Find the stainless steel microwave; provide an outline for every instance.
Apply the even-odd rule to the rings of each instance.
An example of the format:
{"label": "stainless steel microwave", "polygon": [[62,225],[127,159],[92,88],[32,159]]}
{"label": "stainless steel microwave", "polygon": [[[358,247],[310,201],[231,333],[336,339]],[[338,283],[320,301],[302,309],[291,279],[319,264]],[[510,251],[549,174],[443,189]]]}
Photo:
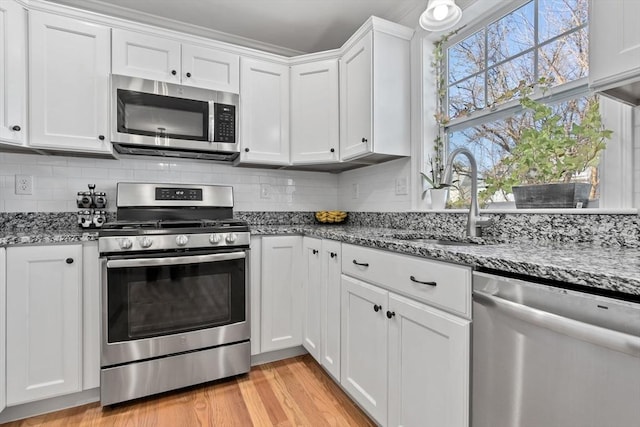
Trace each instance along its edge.
{"label": "stainless steel microwave", "polygon": [[238,112],[239,96],[235,94],[118,75],[112,75],[112,129],[111,140],[116,150],[121,153],[175,157],[196,158],[209,160],[232,161],[239,156],[238,139]]}

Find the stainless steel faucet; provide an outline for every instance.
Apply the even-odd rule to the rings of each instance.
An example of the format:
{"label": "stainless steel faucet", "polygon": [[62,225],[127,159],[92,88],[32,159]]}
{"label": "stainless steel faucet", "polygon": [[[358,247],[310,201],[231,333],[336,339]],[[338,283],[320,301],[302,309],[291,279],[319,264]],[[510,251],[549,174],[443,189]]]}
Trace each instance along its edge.
{"label": "stainless steel faucet", "polygon": [[479,213],[479,206],[477,194],[478,190],[478,178],[477,163],[472,153],[467,148],[458,148],[449,154],[448,161],[444,173],[444,182],[449,185],[452,183],[453,167],[453,162],[457,155],[462,154],[466,156],[469,160],[471,168],[471,203],[468,216],[466,231],[468,237],[477,237],[481,236],[482,228],[490,225],[493,221],[491,218],[481,217]]}

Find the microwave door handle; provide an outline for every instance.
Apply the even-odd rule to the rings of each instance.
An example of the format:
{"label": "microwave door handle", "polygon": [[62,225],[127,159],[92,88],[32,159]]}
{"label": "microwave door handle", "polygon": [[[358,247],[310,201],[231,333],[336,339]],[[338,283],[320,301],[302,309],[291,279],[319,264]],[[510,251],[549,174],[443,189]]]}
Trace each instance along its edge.
{"label": "microwave door handle", "polygon": [[215,126],[215,102],[213,101],[208,101],[209,109],[209,122],[208,137],[208,141],[211,143],[215,142],[214,132]]}
{"label": "microwave door handle", "polygon": [[192,264],[196,263],[213,262],[242,259],[246,258],[245,252],[233,252],[231,253],[213,254],[192,256],[172,257],[144,258],[117,260],[111,260],[107,261],[107,268],[120,268],[145,267]]}

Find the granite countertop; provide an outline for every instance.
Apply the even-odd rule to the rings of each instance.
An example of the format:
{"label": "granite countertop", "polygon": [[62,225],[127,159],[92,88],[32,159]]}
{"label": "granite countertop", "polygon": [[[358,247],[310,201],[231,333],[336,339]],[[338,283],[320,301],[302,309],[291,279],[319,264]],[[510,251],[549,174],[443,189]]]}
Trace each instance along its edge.
{"label": "granite countertop", "polygon": [[[488,242],[481,239],[466,239],[479,244],[471,245],[444,245],[406,241],[407,238],[436,238],[458,240],[459,236],[440,235],[436,236],[410,230],[385,228],[323,225],[288,225],[266,226],[256,225],[251,227],[251,235],[270,235],[299,234],[381,249],[444,261],[549,279],[600,289],[615,291],[640,297],[640,248],[606,247],[590,244],[515,242]],[[71,243],[97,240],[97,230],[68,229],[67,230],[35,231],[20,233],[0,232],[0,247],[27,244]]]}
{"label": "granite countertop", "polygon": [[619,292],[640,297],[640,248],[604,247],[592,244],[576,243],[533,243],[528,241],[504,243],[487,242],[480,239],[473,239],[479,244],[455,246],[413,242],[404,239],[421,237],[459,240],[459,236],[435,236],[409,230],[340,226],[256,226],[252,228],[252,235],[270,235],[299,233],[314,237],[333,239],[348,243],[467,265],[478,268],[486,268],[565,282],[572,284]]}

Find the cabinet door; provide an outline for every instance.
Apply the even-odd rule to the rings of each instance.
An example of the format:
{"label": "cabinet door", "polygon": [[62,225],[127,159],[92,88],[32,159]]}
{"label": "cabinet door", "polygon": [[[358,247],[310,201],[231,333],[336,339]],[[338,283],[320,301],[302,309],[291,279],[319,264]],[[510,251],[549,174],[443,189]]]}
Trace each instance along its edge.
{"label": "cabinet door", "polygon": [[371,152],[373,147],[372,134],[372,34],[370,32],[347,51],[340,60],[340,126],[341,156],[342,160],[352,159]]}
{"label": "cabinet door", "polygon": [[30,48],[29,52],[30,64],[30,145],[35,147],[83,152],[111,152],[112,148],[107,137],[108,133],[109,63],[110,59],[109,40],[110,30],[106,27],[56,15],[33,11],[30,14]]}
{"label": "cabinet door", "polygon": [[100,353],[101,349],[100,314],[100,291],[101,287],[100,280],[100,264],[98,246],[98,241],[85,242],[82,246],[82,294],[83,316],[82,320],[83,342],[83,390],[89,390],[100,386]]}
{"label": "cabinet door", "polygon": [[112,35],[113,50],[112,55],[112,73],[128,76],[179,84],[181,79],[181,45],[177,41],[114,28]]}
{"label": "cabinet door", "polygon": [[3,41],[0,45],[0,138],[1,144],[22,145],[26,142],[26,112],[25,108],[27,63],[25,54],[26,50],[26,12],[21,5],[12,0],[0,0],[0,37]]}
{"label": "cabinet door", "polygon": [[322,261],[322,240],[314,238],[303,237],[303,276],[302,280],[303,292],[302,303],[304,308],[303,315],[303,328],[302,343],[306,350],[320,363],[321,357],[321,311]]}
{"label": "cabinet door", "polygon": [[239,55],[224,52],[213,49],[186,44],[182,44],[182,84],[190,86],[235,93],[239,93],[239,81],[240,77],[239,64]]}
{"label": "cabinet door", "polygon": [[250,279],[250,310],[251,319],[250,323],[251,327],[251,355],[256,355],[261,353],[261,286],[262,269],[261,264],[262,258],[262,237],[251,236],[250,241],[250,253],[249,257]]}
{"label": "cabinet door", "polygon": [[302,242],[302,236],[274,236],[262,238],[261,316],[261,351],[266,352],[298,346],[302,344],[301,289],[300,271]]}
{"label": "cabinet door", "polygon": [[[6,295],[6,256],[4,248],[0,248],[0,294],[3,298],[0,302],[0,354],[5,359],[6,351],[6,308],[7,306],[5,297]],[[6,406],[6,363],[0,363],[0,414]]]}
{"label": "cabinet door", "polygon": [[336,241],[328,240],[322,240],[322,270],[321,274],[322,278],[321,294],[320,298],[321,318],[321,355],[320,362],[331,375],[338,381],[340,381],[340,361],[341,313],[340,309],[341,305],[341,243]]}
{"label": "cabinet door", "polygon": [[13,405],[81,391],[82,385],[82,245],[62,246],[10,247],[7,252],[7,405]]}
{"label": "cabinet door", "polygon": [[293,164],[309,164],[339,161],[339,108],[338,69],[337,60],[333,59],[292,66],[291,71],[291,160]]}
{"label": "cabinet door", "polygon": [[387,309],[388,292],[364,282],[342,275],[341,334],[341,384],[350,395],[380,424],[385,424],[387,419],[387,343],[388,323],[385,313]]}
{"label": "cabinet door", "polygon": [[390,293],[388,310],[395,314],[389,322],[389,426],[452,427],[467,427],[469,423],[468,409],[469,405],[469,366],[470,344],[470,322],[447,314],[429,306]]}
{"label": "cabinet door", "polygon": [[241,101],[240,126],[241,162],[284,165],[289,165],[289,66],[251,59],[242,58],[241,65]]}
{"label": "cabinet door", "polygon": [[611,0],[607,1],[591,0],[589,10],[590,19],[589,26],[589,80],[592,85],[604,85],[626,79],[640,77],[640,27],[637,20],[640,15],[640,2],[636,0]]}

